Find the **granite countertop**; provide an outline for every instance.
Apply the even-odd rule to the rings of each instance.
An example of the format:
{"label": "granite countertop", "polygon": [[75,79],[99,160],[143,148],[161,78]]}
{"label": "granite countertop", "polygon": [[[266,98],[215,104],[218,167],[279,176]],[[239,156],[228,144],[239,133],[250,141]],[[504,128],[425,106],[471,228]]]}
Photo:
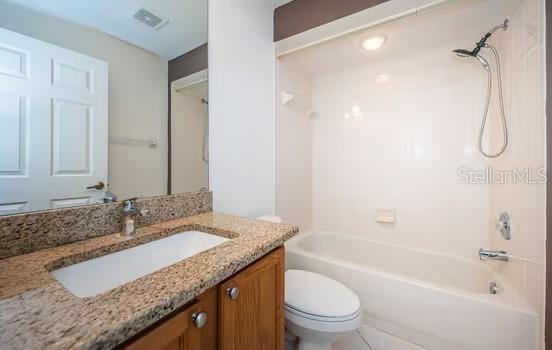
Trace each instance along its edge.
{"label": "granite countertop", "polygon": [[[207,213],[139,228],[135,237],[129,239],[116,233],[0,260],[0,349],[111,349],[180,307],[200,294],[282,244],[297,233],[297,227],[283,224],[276,224],[216,213]],[[187,230],[199,230],[219,235],[231,239],[222,244],[177,263],[94,297],[86,298],[76,297],[63,287],[48,271],[141,244]]]}

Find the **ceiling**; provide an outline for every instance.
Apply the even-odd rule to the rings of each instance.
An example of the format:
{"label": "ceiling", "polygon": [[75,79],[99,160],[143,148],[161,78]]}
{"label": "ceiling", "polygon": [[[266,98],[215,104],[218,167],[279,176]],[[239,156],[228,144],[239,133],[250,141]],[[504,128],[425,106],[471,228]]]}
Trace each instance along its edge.
{"label": "ceiling", "polygon": [[281,6],[292,1],[293,0],[273,0],[274,8],[280,7]]}
{"label": "ceiling", "polygon": [[[74,0],[6,0],[30,9],[94,28],[157,54],[167,59],[172,59],[202,44],[207,42],[207,0],[79,0],[77,6]],[[132,17],[139,8],[144,8],[158,16],[170,21],[158,31],[139,22]]]}

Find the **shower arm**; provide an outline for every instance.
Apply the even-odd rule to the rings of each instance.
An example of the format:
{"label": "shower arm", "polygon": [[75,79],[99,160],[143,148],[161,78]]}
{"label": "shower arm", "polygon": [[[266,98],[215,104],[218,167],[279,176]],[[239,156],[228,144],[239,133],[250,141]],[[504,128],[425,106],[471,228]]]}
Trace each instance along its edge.
{"label": "shower arm", "polygon": [[494,27],[481,38],[479,42],[476,43],[476,46],[473,51],[472,54],[474,57],[477,56],[482,48],[486,47],[486,42],[494,33],[495,32],[500,29],[507,30],[507,29],[509,25],[509,19],[505,19],[503,23]]}
{"label": "shower arm", "polygon": [[500,29],[507,30],[507,29],[509,25],[509,19],[505,19],[503,23],[492,28],[489,32],[491,35],[496,31]]}

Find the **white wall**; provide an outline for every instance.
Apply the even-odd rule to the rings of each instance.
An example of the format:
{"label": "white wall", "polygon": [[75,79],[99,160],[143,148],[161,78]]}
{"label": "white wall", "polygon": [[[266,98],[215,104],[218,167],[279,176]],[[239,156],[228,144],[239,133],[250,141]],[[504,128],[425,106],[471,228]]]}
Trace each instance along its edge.
{"label": "white wall", "polygon": [[[497,44],[501,57],[505,91],[505,103],[510,140],[508,148],[504,155],[490,163],[491,168],[510,170],[516,168],[520,170],[529,169],[534,172],[538,169],[546,167],[545,89],[544,0],[518,0],[510,9],[509,17],[511,24],[508,31],[500,33],[493,42]],[[510,181],[505,184],[492,184],[491,189],[491,219],[489,231],[491,236],[493,248],[504,250],[513,255],[508,264],[493,264],[497,269],[503,273],[521,295],[539,314],[541,321],[541,335],[544,319],[545,278],[545,223],[546,217],[545,208],[546,186],[542,184],[529,184],[524,181],[514,184]],[[513,226],[512,240],[506,242],[494,227],[494,220],[503,211],[507,211],[512,218]],[[495,118],[489,129],[492,139],[492,149],[499,149],[502,142],[502,132],[500,122]]]}
{"label": "white wall", "polygon": [[209,91],[210,103],[209,107],[210,129],[210,188],[214,193],[214,211],[250,216],[274,213],[274,108],[273,104],[274,86],[273,6],[271,1],[247,0],[210,0],[209,5]]}
{"label": "white wall", "polygon": [[150,196],[166,194],[167,168],[167,94],[168,66],[167,61],[154,54],[96,30],[59,19],[30,11],[4,2],[0,4],[0,26],[43,41],[103,60],[109,64],[109,132],[111,137],[156,137],[160,144],[155,148],[109,144],[109,180],[111,188],[121,199],[137,196]]}
{"label": "white wall", "polygon": [[[275,122],[276,130],[276,170],[275,174],[276,200],[276,215],[280,216],[286,223],[297,225],[303,230],[310,230],[312,222],[312,117],[309,113],[312,108],[312,96],[310,76],[290,65],[287,65],[280,60],[276,60],[276,118]],[[291,100],[283,105],[283,93],[293,96]]]}

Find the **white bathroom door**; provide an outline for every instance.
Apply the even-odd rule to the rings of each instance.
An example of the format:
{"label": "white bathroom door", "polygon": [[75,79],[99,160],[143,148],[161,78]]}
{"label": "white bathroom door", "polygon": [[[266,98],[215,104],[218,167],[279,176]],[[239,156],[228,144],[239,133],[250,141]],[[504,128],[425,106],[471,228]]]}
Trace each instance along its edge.
{"label": "white bathroom door", "polygon": [[100,182],[107,184],[108,145],[108,65],[103,61],[0,28],[0,215],[36,210],[94,203],[96,199],[103,196],[104,190],[86,188]]}

